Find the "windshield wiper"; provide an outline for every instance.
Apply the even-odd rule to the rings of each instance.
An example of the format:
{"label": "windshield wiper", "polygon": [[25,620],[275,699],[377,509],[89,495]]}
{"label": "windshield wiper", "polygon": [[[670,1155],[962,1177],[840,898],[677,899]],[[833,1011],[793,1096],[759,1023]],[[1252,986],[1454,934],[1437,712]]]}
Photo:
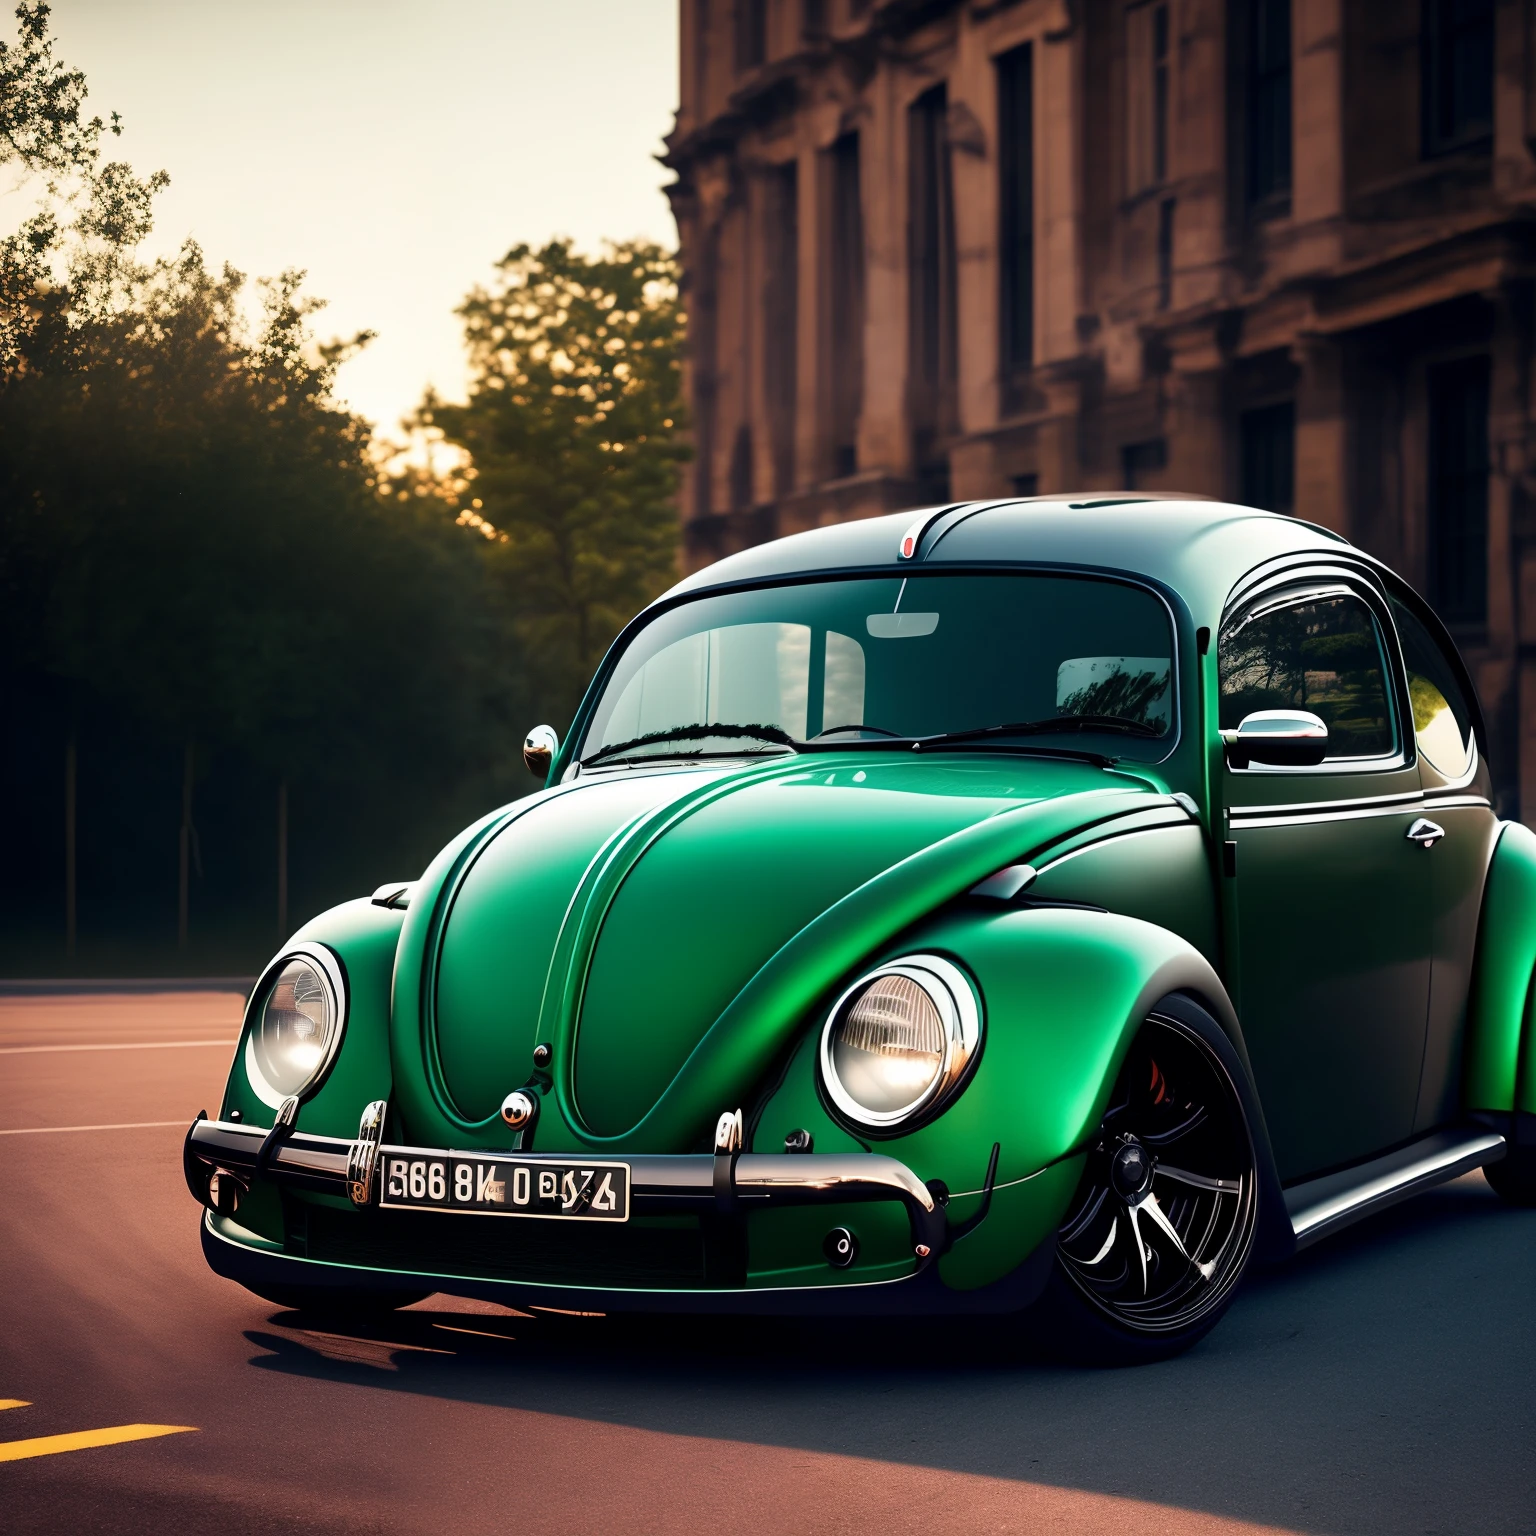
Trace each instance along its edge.
{"label": "windshield wiper", "polygon": [[920,745],[924,747],[1013,735],[1034,735],[1099,731],[1158,738],[1165,734],[1164,730],[1147,722],[1119,716],[1083,715],[1066,715],[1031,721],[1011,722],[940,733],[918,738]]}
{"label": "windshield wiper", "polygon": [[[617,760],[639,748],[674,741],[700,741],[720,737],[739,737],[766,742],[796,753],[800,745],[787,733],[776,727],[758,724],[744,725],[712,723],[690,725],[654,731],[641,736],[605,747],[580,760],[579,766],[586,768],[601,762]],[[691,753],[648,755],[658,757],[670,755],[705,756],[735,756],[739,753],[705,753],[696,751]]]}

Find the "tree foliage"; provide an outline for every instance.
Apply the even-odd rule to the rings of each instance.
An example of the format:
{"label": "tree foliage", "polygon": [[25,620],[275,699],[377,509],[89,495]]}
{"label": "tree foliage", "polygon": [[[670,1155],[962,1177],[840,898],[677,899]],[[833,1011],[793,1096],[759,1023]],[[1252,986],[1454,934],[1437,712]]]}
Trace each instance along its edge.
{"label": "tree foliage", "polygon": [[448,404],[429,396],[419,419],[470,455],[471,512],[495,533],[485,551],[530,654],[536,658],[547,696],[568,715],[595,662],[621,626],[673,578],[677,545],[676,487],[683,459],[680,359],[683,325],[675,258],[645,241],[609,245],[600,256],[583,255],[566,239],[538,249],[517,245],[499,262],[495,284],[472,291],[462,308],[472,382],[467,404]]}
{"label": "tree foliage", "polygon": [[[380,495],[369,426],[334,400],[335,369],[367,336],[320,344],[312,333],[316,302],[293,271],[259,285],[255,316],[241,273],[211,268],[195,243],[157,262],[138,255],[164,176],[142,177],[100,153],[107,124],[84,115],[84,79],[55,62],[45,5],[18,8],[19,40],[0,51],[0,154],[37,194],[37,210],[0,249],[0,685],[77,721],[125,721],[204,761],[232,754],[271,785],[319,786],[355,825],[327,829],[334,847],[373,838],[393,868],[411,869],[465,814],[527,785],[515,758],[522,673],[503,599],[475,536],[430,499],[403,503]],[[175,870],[176,825],[164,828],[167,867]]]}
{"label": "tree foliage", "polygon": [[[463,406],[427,398],[419,424],[458,445],[460,463],[382,473],[370,427],[335,400],[335,370],[369,335],[321,344],[313,332],[317,302],[294,270],[255,286],[189,242],[173,257],[147,262],[140,253],[165,175],[142,176],[102,152],[121,122],[87,115],[85,78],[56,60],[46,4],[21,3],[15,43],[0,42],[0,159],[36,197],[35,211],[0,246],[0,685],[48,718],[108,718],[165,744],[178,763],[237,757],[242,784],[325,786],[327,841],[372,849],[341,888],[413,870],[456,823],[532,785],[516,759],[516,742],[537,716],[564,719],[608,639],[670,577],[677,540],[673,493],[682,456],[677,269],[667,252],[636,242],[587,258],[565,242],[513,249],[462,308],[474,385]],[[171,868],[193,829],[166,825],[161,841]]]}
{"label": "tree foliage", "polygon": [[79,323],[66,300],[29,336],[20,367],[0,375],[0,499],[9,510],[0,540],[10,654],[174,734],[251,753],[282,775],[338,775],[369,757],[426,768],[434,742],[459,766],[474,753],[496,626],[486,571],[463,531],[419,505],[387,505],[375,494],[367,426],[329,401],[340,350],[313,351],[297,272],[265,285],[263,322],[246,335],[238,272],[211,275],[195,245],[136,272],[114,312]]}

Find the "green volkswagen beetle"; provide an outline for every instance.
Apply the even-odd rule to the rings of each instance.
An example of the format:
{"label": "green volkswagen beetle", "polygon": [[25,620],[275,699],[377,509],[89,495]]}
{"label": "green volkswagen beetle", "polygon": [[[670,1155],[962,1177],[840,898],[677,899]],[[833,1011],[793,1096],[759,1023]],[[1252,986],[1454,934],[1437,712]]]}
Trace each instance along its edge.
{"label": "green volkswagen beetle", "polygon": [[275,1303],[353,1311],[401,1306],[432,1292],[576,1310],[831,1314],[1030,1313],[1082,1357],[1137,1361],[1182,1350],[1217,1322],[1250,1263],[1280,1258],[1387,1204],[1477,1167],[1510,1200],[1536,1200],[1536,1035],[1527,1010],[1536,955],[1536,835],[1492,811],[1483,729],[1466,671],[1436,617],[1403,581],[1340,538],[1300,521],[1210,502],[1122,496],[961,504],[826,528],[747,550],[686,579],[627,627],[603,663],[563,744],[540,726],[524,750],[548,786],[466,829],[422,874],[320,915],[298,932],[256,984],[218,1117],[191,1126],[183,1156],[210,1266]]}

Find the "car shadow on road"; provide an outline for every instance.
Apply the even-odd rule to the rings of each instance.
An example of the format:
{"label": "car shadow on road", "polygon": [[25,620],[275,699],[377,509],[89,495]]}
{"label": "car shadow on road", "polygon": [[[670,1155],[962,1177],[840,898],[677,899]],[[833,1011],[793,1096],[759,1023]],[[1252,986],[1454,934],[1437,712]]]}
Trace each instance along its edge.
{"label": "car shadow on road", "polygon": [[1275,1269],[1251,1277],[1220,1327],[1183,1358],[1127,1371],[1076,1369],[1049,1363],[1003,1320],[900,1319],[869,1324],[617,1318],[454,1310],[446,1297],[357,1328],[276,1312],[267,1328],[248,1331],[258,1369],[673,1433],[806,1449],[1077,1488],[1307,1531],[1521,1531],[1531,1529],[1529,1446],[1536,1441],[1536,1342],[1531,1303],[1536,1214],[1504,1207],[1474,1175],[1373,1219]]}

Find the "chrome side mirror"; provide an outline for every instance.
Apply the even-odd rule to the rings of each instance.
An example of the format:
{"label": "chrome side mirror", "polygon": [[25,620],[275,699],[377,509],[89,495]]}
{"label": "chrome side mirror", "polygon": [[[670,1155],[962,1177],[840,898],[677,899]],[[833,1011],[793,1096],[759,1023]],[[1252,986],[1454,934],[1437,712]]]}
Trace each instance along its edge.
{"label": "chrome side mirror", "polygon": [[540,779],[546,778],[553,760],[559,749],[559,738],[554,729],[544,723],[533,728],[525,739],[522,750],[523,760],[530,774]]}
{"label": "chrome side mirror", "polygon": [[1329,736],[1327,725],[1317,715],[1301,710],[1264,710],[1247,714],[1234,732],[1224,732],[1229,766],[1246,769],[1252,762],[1283,766],[1317,766],[1327,755]]}

